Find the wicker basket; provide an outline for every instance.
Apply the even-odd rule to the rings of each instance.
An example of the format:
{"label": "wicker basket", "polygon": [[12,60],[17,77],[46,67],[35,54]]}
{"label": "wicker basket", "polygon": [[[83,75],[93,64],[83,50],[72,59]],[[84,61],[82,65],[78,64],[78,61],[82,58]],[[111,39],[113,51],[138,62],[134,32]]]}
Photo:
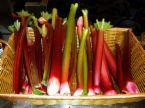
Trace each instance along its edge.
{"label": "wicker basket", "polygon": [[[30,95],[14,94],[13,89],[12,91],[13,67],[13,55],[8,47],[5,48],[2,59],[2,67],[0,77],[0,98],[1,98],[15,102],[19,100],[26,101],[27,101],[32,104],[39,105],[47,104],[48,105],[64,104],[79,105],[85,105],[108,104],[125,103],[141,101],[141,100],[145,99],[145,52],[140,43],[131,31],[131,30],[124,28],[114,28],[107,30],[105,33],[105,39],[112,51],[115,52],[115,48],[114,45],[116,40],[116,38],[119,43],[119,44],[123,44],[124,37],[128,35],[129,37],[129,43],[131,47],[131,70],[134,81],[136,82],[140,92],[139,94],[121,94],[110,96],[99,95],[95,96],[80,96],[76,97],[70,96],[48,96]],[[8,42],[12,49],[14,49],[14,40],[13,42],[14,35],[11,35]]]}

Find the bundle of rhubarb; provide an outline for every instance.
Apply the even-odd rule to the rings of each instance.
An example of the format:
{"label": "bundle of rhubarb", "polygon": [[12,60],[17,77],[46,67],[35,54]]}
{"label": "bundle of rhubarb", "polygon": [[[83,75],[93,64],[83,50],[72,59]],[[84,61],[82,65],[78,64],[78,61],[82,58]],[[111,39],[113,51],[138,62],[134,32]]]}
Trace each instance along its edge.
{"label": "bundle of rhubarb", "polygon": [[33,13],[31,14],[23,10],[17,13],[13,13],[13,16],[16,20],[13,25],[9,26],[9,30],[15,34],[14,38],[15,46],[14,62],[13,73],[13,89],[15,93],[30,94],[61,95],[74,96],[89,95],[91,96],[99,94],[110,95],[114,95],[120,93],[138,93],[137,85],[133,81],[131,74],[131,69],[130,65],[131,59],[130,53],[129,38],[127,35],[124,39],[124,44],[120,45],[116,38],[115,44],[116,52],[114,53],[112,52],[104,38],[105,31],[113,26],[108,22],[103,19],[100,23],[97,19],[95,25],[90,25],[88,19],[88,10],[86,9],[82,10],[82,16],[80,16],[76,23],[76,14],[78,7],[78,3],[75,4],[71,4],[70,10],[68,18],[61,18],[58,13],[58,9],[54,8],[51,13],[46,12],[42,12],[40,18],[36,18]]}

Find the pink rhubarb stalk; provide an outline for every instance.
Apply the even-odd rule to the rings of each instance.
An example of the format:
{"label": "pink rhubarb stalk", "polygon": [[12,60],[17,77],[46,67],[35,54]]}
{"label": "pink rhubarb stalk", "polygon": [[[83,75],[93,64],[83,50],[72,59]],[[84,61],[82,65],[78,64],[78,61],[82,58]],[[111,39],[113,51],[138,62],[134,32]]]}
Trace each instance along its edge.
{"label": "pink rhubarb stalk", "polygon": [[80,40],[81,38],[81,37],[83,29],[83,18],[84,17],[80,16],[77,21],[77,34],[79,38]]}
{"label": "pink rhubarb stalk", "polygon": [[117,93],[113,87],[113,85],[111,81],[111,77],[107,63],[106,59],[106,55],[104,51],[103,50],[102,64],[100,78],[101,82],[101,86],[102,90],[105,95],[112,95],[117,94]]}

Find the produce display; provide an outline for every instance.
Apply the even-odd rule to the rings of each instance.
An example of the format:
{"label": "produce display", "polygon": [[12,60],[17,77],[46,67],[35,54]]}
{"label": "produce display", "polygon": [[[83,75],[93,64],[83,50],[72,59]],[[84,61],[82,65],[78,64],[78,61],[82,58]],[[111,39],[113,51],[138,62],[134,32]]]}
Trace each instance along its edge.
{"label": "produce display", "polygon": [[108,29],[112,27],[112,25],[104,19],[101,21],[96,20],[95,24],[90,24],[88,19],[89,13],[87,9],[82,10],[82,16],[76,19],[76,13],[79,6],[77,2],[76,4],[71,4],[69,14],[67,18],[62,18],[59,16],[59,12],[55,7],[52,11],[52,13],[42,12],[40,18],[36,18],[33,14],[31,14],[26,11],[22,10],[21,12],[13,13],[13,17],[17,20],[12,25],[7,28],[14,34],[15,51],[14,54],[13,77],[13,89],[16,94],[30,94],[45,95],[54,96],[58,95],[65,96],[94,96],[99,94],[108,95],[114,95],[124,93],[130,93],[132,94],[139,93],[138,88],[132,78],[131,74],[131,70],[130,63],[131,61],[129,41],[128,35],[124,40],[125,45],[121,46],[116,39],[115,46],[115,53],[112,52],[104,38],[105,32]]}

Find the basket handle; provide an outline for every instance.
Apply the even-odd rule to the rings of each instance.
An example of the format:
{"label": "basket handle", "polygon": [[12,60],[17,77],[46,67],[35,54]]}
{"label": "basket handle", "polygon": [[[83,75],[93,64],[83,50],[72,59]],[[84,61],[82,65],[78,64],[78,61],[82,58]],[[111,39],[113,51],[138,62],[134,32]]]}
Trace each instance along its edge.
{"label": "basket handle", "polygon": [[11,51],[14,56],[14,51],[8,43],[7,41],[0,39],[0,43],[7,45],[8,47]]}

